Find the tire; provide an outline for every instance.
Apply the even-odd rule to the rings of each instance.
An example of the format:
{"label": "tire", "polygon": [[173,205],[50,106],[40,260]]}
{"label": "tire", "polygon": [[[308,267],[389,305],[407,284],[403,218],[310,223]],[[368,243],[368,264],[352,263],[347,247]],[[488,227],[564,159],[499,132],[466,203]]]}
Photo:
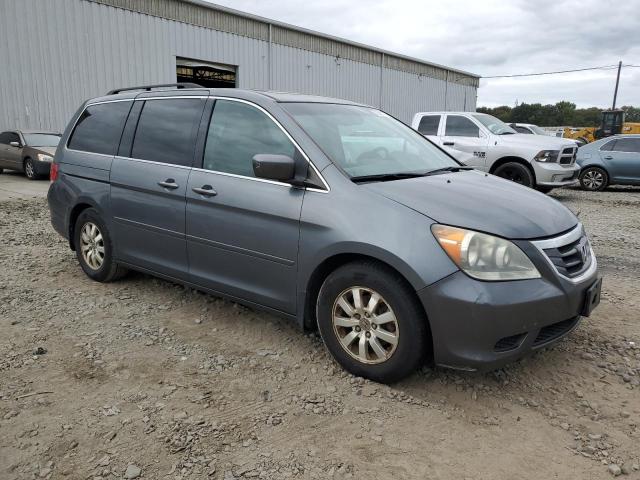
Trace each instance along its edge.
{"label": "tire", "polygon": [[[355,375],[383,383],[393,383],[414,372],[431,352],[431,339],[424,312],[413,290],[398,273],[374,261],[358,261],[341,266],[327,277],[319,292],[316,308],[317,319],[320,333],[331,355],[344,369]],[[376,294],[380,297],[375,308],[369,309],[371,298]],[[355,308],[354,290],[359,291],[360,308]],[[360,343],[364,345],[364,357],[360,357]],[[342,301],[348,304],[346,309],[340,306]],[[341,340],[349,345],[344,347]]]}
{"label": "tire", "polygon": [[543,186],[538,185],[537,187],[536,185],[536,190],[540,191],[539,192],[547,194],[547,193],[551,192],[554,188],[555,187]]}
{"label": "tire", "polygon": [[508,162],[501,165],[494,171],[494,175],[504,178],[527,187],[534,187],[535,182],[533,174],[529,169],[529,168],[522,164],[517,162]]}
{"label": "tire", "polygon": [[603,168],[593,166],[592,167],[588,167],[582,170],[579,176],[580,184],[583,190],[592,191],[603,191],[608,186],[609,180],[608,174]]}
{"label": "tire", "polygon": [[113,255],[113,244],[106,225],[95,209],[90,208],[81,212],[76,221],[74,229],[74,242],[77,258],[85,274],[93,280],[100,282],[109,282],[119,279],[127,273],[126,269],[115,262]]}
{"label": "tire", "polygon": [[26,176],[29,180],[36,180],[40,177],[39,176],[36,172],[35,166],[32,159],[31,158],[27,158],[24,162],[24,172]]}
{"label": "tire", "polygon": [[2,168],[0,168],[0,173],[1,175],[4,171],[4,169]]}
{"label": "tire", "polygon": [[590,143],[584,138],[581,137],[574,140],[577,142],[578,142],[579,146],[582,146],[588,144],[586,143]]}

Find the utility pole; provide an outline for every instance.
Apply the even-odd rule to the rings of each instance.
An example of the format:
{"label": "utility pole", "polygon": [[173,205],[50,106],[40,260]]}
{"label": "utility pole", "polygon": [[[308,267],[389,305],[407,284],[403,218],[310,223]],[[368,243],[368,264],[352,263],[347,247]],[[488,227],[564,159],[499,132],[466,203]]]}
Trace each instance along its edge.
{"label": "utility pole", "polygon": [[616,106],[617,95],[618,91],[620,76],[622,64],[622,61],[619,61],[618,69],[617,72],[617,76],[614,94],[612,110],[615,110]]}

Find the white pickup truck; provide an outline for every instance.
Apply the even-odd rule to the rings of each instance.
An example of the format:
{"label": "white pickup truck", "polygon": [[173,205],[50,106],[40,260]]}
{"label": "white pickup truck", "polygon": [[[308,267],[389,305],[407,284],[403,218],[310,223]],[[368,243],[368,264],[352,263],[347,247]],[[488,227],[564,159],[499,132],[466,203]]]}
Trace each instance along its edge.
{"label": "white pickup truck", "polygon": [[577,183],[580,167],[575,163],[577,148],[575,141],[548,136],[520,134],[500,120],[490,115],[471,112],[421,112],[414,116],[412,127],[442,148],[462,163],[484,171],[542,191],[548,191],[553,188]]}

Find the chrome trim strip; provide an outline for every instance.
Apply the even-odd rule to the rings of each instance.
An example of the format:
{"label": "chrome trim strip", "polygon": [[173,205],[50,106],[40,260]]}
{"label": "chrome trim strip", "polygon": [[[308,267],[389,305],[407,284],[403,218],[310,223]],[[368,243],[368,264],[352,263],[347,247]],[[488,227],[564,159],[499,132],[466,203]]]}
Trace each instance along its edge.
{"label": "chrome trim strip", "polygon": [[192,170],[200,172],[236,178],[250,180],[255,181],[288,187],[289,188],[293,187],[291,184],[272,180],[264,179],[256,177],[252,177],[241,175],[218,171],[199,168],[194,167]]}
{"label": "chrome trim strip", "polygon": [[544,251],[546,249],[560,247],[576,241],[585,235],[583,227],[580,222],[574,229],[560,236],[548,239],[532,241],[531,242],[539,251],[543,257],[556,273],[561,277],[575,284],[580,283],[592,276],[597,270],[597,258],[589,241],[590,263],[587,269],[579,275],[572,278],[561,274],[548,256]]}
{"label": "chrome trim strip", "polygon": [[132,102],[136,99],[134,98],[127,98],[125,99],[106,100],[92,103],[88,103],[85,107],[85,109],[90,106],[92,106],[110,103],[126,102],[128,101]]}
{"label": "chrome trim strip", "polygon": [[555,237],[547,239],[539,240],[535,240],[531,242],[541,249],[554,248],[560,247],[577,240],[582,237],[583,231],[583,227],[581,223],[577,223],[579,224],[570,231],[562,235]]}
{"label": "chrome trim strip", "polygon": [[191,170],[193,167],[188,166],[172,164],[163,162],[153,161],[148,160],[129,157],[125,157],[116,155],[114,158],[115,159],[138,162],[143,163],[160,165],[170,167],[182,169]]}

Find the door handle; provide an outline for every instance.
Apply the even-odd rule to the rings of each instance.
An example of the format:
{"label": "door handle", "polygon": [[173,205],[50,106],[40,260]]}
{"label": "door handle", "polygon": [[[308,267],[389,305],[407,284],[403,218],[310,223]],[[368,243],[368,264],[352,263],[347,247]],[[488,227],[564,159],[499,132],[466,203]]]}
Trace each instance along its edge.
{"label": "door handle", "polygon": [[170,189],[173,190],[179,188],[179,186],[175,181],[175,180],[171,178],[169,179],[168,179],[163,182],[158,182],[158,185],[164,188]]}
{"label": "door handle", "polygon": [[443,145],[446,146],[453,146],[454,144],[454,142],[450,141],[446,141],[448,142],[443,142]]}
{"label": "door handle", "polygon": [[613,157],[609,155],[605,156],[602,158],[609,160],[613,159]]}
{"label": "door handle", "polygon": [[213,189],[211,185],[204,185],[200,188],[195,187],[193,189],[192,187],[192,191],[198,194],[202,195],[206,197],[212,197],[217,195],[217,192]]}

